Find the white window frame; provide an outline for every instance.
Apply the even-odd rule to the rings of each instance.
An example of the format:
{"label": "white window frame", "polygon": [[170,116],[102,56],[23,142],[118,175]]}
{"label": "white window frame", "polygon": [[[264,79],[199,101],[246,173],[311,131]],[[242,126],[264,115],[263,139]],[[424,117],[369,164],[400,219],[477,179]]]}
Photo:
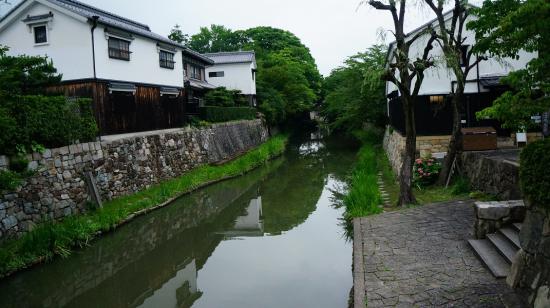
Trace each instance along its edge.
{"label": "white window frame", "polygon": [[[46,23],[35,24],[31,25],[32,29],[32,37],[34,44],[34,46],[41,46],[48,45],[50,44],[49,29],[47,21]],[[40,43],[36,43],[35,29],[39,27],[44,27],[46,31],[46,42]]]}

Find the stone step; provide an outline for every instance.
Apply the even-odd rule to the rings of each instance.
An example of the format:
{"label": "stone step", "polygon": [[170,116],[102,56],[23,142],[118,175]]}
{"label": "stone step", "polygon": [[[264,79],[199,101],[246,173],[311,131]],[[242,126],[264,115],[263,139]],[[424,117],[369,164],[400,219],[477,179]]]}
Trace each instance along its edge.
{"label": "stone step", "polygon": [[518,249],[521,248],[518,231],[509,227],[506,227],[501,229],[498,231],[510,240]]}
{"label": "stone step", "polygon": [[521,231],[522,223],[514,223],[513,226],[518,232]]}
{"label": "stone step", "polygon": [[495,247],[490,241],[485,239],[479,240],[470,239],[468,242],[478,256],[496,278],[504,278],[508,276],[510,270],[510,266],[504,258],[500,254]]}
{"label": "stone step", "polygon": [[506,237],[499,233],[495,233],[493,234],[488,234],[487,237],[491,243],[495,246],[497,250],[508,262],[510,265],[513,261],[514,257],[519,250],[514,244],[509,241]]}

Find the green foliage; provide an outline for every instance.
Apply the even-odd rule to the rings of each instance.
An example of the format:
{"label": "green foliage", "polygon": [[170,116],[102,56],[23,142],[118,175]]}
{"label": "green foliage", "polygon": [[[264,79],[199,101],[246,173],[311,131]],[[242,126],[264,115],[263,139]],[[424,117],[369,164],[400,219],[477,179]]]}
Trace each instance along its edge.
{"label": "green foliage", "polygon": [[177,23],[171,30],[170,34],[168,36],[169,39],[173,41],[184,45],[188,45],[189,41],[189,37],[188,35],[183,33],[180,26]]}
{"label": "green foliage", "polygon": [[518,59],[521,50],[538,53],[538,56],[530,61],[525,69],[520,70],[510,73],[508,77],[503,82],[513,88],[494,102],[493,106],[479,113],[478,117],[489,117],[503,121],[506,127],[518,130],[531,127],[533,124],[529,117],[533,115],[550,110],[550,57],[547,51],[550,47],[550,36],[548,30],[550,26],[550,3],[546,0],[485,0],[482,7],[472,12],[479,17],[468,24],[468,28],[475,30],[477,43],[474,47],[474,51],[500,57],[509,57]]}
{"label": "green foliage", "polygon": [[218,87],[217,89],[211,90],[207,92],[204,98],[206,106],[231,107],[240,107],[249,105],[248,101],[242,94],[240,90],[229,90],[224,87]]}
{"label": "green foliage", "polygon": [[0,127],[7,127],[5,136],[0,137],[0,153],[15,155],[18,147],[23,152],[39,151],[45,147],[60,147],[78,141],[83,142],[93,140],[98,131],[92,111],[90,99],[67,99],[62,96],[17,96],[0,101]]}
{"label": "green foliage", "polygon": [[523,194],[536,206],[543,207],[550,210],[550,173],[547,171],[550,170],[550,138],[527,145],[528,146],[521,151],[520,176],[520,181]]}
{"label": "green foliage", "polygon": [[452,191],[451,191],[453,195],[462,195],[470,193],[471,189],[470,183],[468,179],[468,178],[461,176],[455,179],[452,187]]}
{"label": "green foliage", "polygon": [[415,160],[413,167],[413,182],[416,186],[420,188],[428,186],[434,184],[438,177],[441,170],[441,164],[437,161],[431,157],[427,158],[419,158]]}
{"label": "green foliage", "polygon": [[21,181],[21,177],[16,173],[11,171],[5,170],[0,170],[0,191],[5,190],[12,191],[14,190],[20,185]]}
{"label": "green foliage", "polygon": [[367,143],[359,150],[358,157],[358,161],[351,177],[348,194],[344,198],[343,202],[346,208],[345,215],[348,220],[355,217],[361,217],[379,213],[383,210],[380,205],[382,201],[377,182],[377,152],[373,144]]}
{"label": "green foliage", "polygon": [[214,123],[219,122],[224,122],[238,120],[250,120],[256,118],[256,111],[254,108],[246,107],[221,107],[207,106],[205,107],[200,107],[200,114],[202,119],[206,121]]}
{"label": "green foliage", "polygon": [[312,109],[320,94],[322,78],[308,48],[303,45],[299,38],[287,31],[269,27],[257,27],[242,31],[234,31],[218,25],[213,25],[209,28],[201,28],[199,33],[191,36],[189,47],[202,53],[243,50],[255,50],[258,69],[256,81],[257,85],[257,95],[260,109],[266,116],[267,121],[271,124],[279,124],[295,118]]}
{"label": "green foliage", "polygon": [[21,155],[16,155],[10,159],[10,170],[19,173],[23,173],[27,170],[29,162],[29,160],[25,157]]}
{"label": "green foliage", "polygon": [[242,31],[233,31],[221,25],[214,25],[214,24],[209,27],[201,27],[199,33],[192,35],[189,41],[189,47],[192,49],[201,53],[209,53],[233,51],[239,50],[243,45],[245,38]]}
{"label": "green foliage", "polygon": [[323,86],[325,97],[322,109],[322,113],[329,123],[332,129],[350,132],[361,128],[364,122],[368,122],[382,127],[385,123],[385,83],[381,78],[385,70],[385,66],[387,47],[382,45],[375,45],[364,52],[350,57],[345,61],[345,65],[332,71],[330,76],[325,79]]}
{"label": "green foliage", "polygon": [[61,75],[57,74],[57,71],[53,65],[52,61],[46,57],[34,56],[8,56],[6,53],[9,48],[0,46],[0,97],[7,96],[34,94],[43,93],[46,87],[61,82]]}
{"label": "green foliage", "polygon": [[238,158],[226,164],[218,166],[205,165],[190,171],[180,177],[160,184],[132,195],[119,198],[105,203],[103,208],[81,216],[74,216],[66,219],[59,223],[46,223],[38,226],[30,232],[26,233],[22,238],[10,241],[0,246],[0,278],[14,271],[21,269],[41,260],[50,260],[56,256],[66,256],[70,254],[72,249],[85,246],[100,232],[106,232],[114,229],[131,214],[141,210],[153,208],[167,201],[171,198],[190,192],[210,183],[233,177],[238,176],[263,164],[270,159],[283,153],[285,149],[288,138],[280,135],[272,138],[257,148]]}

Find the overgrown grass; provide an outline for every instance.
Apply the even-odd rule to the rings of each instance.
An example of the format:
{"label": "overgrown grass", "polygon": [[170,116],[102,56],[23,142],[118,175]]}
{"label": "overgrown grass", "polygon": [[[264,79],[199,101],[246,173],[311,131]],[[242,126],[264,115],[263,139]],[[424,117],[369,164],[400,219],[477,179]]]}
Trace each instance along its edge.
{"label": "overgrown grass", "polygon": [[104,204],[103,208],[91,212],[85,215],[70,217],[59,223],[49,223],[41,224],[19,239],[6,242],[0,248],[0,278],[13,272],[39,262],[47,261],[56,256],[68,256],[73,249],[85,246],[102,232],[110,231],[129,219],[136,213],[150,210],[174,198],[208,184],[225,179],[241,175],[263,164],[270,159],[281,154],[285,149],[288,137],[280,135],[272,138],[257,148],[232,161],[222,165],[214,166],[207,165],[195,169],[178,178],[167,181],[132,195],[115,199]]}
{"label": "overgrown grass", "polygon": [[350,219],[356,217],[361,217],[379,213],[383,210],[381,206],[381,197],[377,182],[378,161],[377,156],[378,155],[374,141],[376,138],[369,134],[364,134],[358,137],[364,143],[358,153],[358,161],[351,176],[348,194],[343,198],[343,203],[346,208],[346,219]]}

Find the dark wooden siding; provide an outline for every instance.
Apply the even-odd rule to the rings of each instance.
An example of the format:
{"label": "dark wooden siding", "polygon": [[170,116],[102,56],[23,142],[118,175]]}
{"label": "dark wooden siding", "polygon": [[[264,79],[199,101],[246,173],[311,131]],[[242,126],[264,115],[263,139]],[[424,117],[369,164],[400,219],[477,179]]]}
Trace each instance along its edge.
{"label": "dark wooden siding", "polygon": [[94,114],[102,135],[128,133],[161,129],[181,127],[185,124],[185,100],[183,90],[178,97],[166,95],[161,96],[159,87],[152,86],[138,85],[135,94],[120,92],[109,93],[108,82],[90,82],[67,83],[50,88],[50,92],[63,94],[72,97],[85,97],[92,98]]}
{"label": "dark wooden siding", "polygon": [[[415,114],[417,134],[426,136],[433,135],[450,135],[452,131],[452,114],[450,98],[445,95],[445,103],[441,105],[430,103],[429,96],[419,96],[415,103]],[[481,127],[490,126],[496,129],[499,136],[509,136],[510,132],[502,128],[499,122],[495,120],[477,120],[475,113],[487,107],[491,106],[493,101],[501,94],[499,93],[487,92],[489,93],[470,94],[466,95],[466,103],[462,112],[462,119],[467,121],[462,127]],[[395,98],[389,101],[389,111],[390,123],[395,129],[404,134],[404,118],[402,106],[400,102],[400,98]]]}

